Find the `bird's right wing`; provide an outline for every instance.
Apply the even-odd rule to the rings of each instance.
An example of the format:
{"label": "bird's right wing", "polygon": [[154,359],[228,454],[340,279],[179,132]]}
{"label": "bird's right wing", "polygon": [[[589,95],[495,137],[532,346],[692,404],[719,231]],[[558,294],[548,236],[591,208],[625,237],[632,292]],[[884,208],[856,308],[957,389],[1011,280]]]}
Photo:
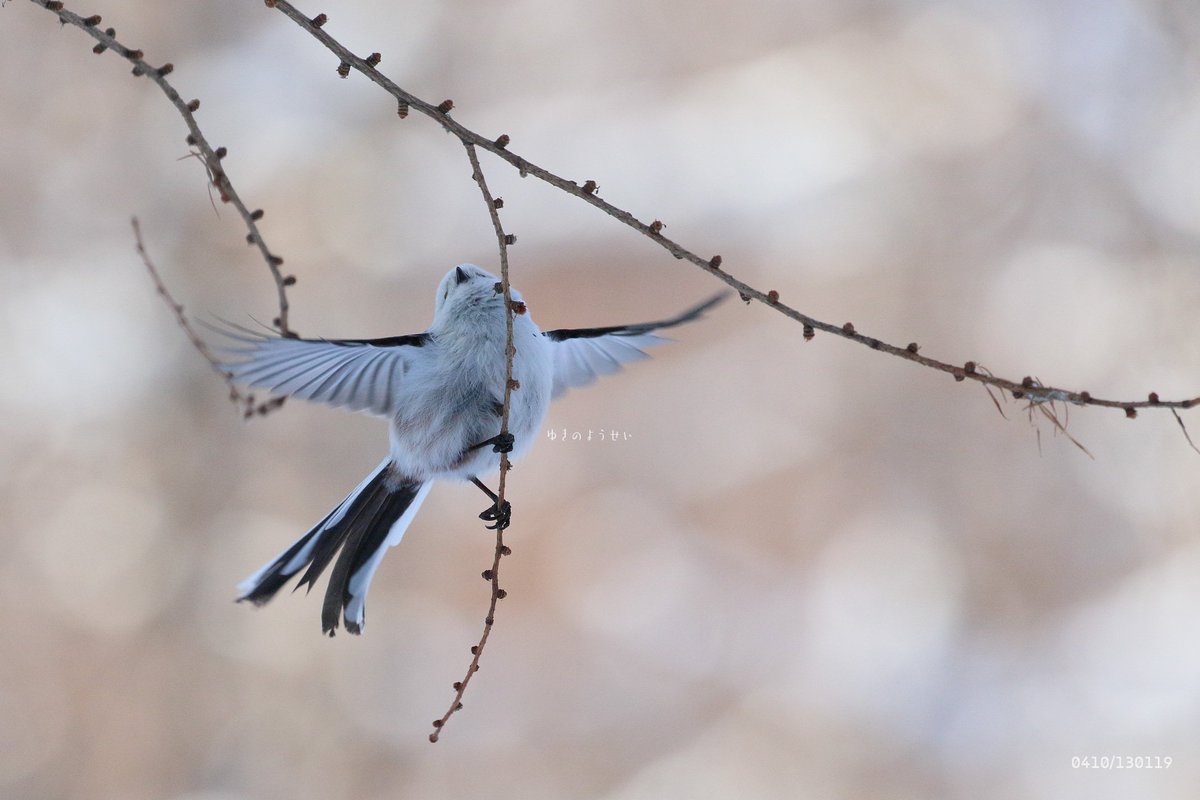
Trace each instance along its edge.
{"label": "bird's right wing", "polygon": [[426,333],[380,339],[309,340],[259,333],[235,326],[214,328],[233,342],[220,350],[235,359],[221,363],[221,367],[237,383],[269,390],[273,395],[293,397],[390,417],[396,411],[395,404],[403,377],[414,361],[422,356],[421,348],[430,342]]}
{"label": "bird's right wing", "polygon": [[552,397],[557,397],[568,389],[589,385],[599,376],[619,372],[623,364],[650,357],[641,348],[669,341],[654,332],[696,320],[706,311],[727,297],[729,293],[721,293],[673,318],[654,322],[586,329],[563,329],[547,331],[542,334],[553,342],[552,348],[554,369]]}

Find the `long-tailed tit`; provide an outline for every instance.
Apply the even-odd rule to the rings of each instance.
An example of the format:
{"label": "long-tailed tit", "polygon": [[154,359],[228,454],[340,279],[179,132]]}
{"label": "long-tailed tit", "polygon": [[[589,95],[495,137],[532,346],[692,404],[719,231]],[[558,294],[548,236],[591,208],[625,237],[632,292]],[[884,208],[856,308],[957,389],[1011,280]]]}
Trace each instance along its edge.
{"label": "long-tailed tit", "polygon": [[497,470],[501,451],[518,458],[533,442],[552,398],[620,370],[622,364],[648,357],[640,348],[666,341],[653,332],[694,320],[724,297],[720,294],[673,318],[649,323],[599,328],[540,331],[528,313],[513,314],[513,377],[520,387],[512,395],[507,438],[500,435],[506,368],[506,313],[497,278],[475,265],[462,264],[449,271],[437,287],[433,323],[422,333],[371,340],[286,338],[239,329],[224,332],[235,341],[226,350],[234,359],[222,365],[237,382],[289,396],[383,416],[390,421],[390,449],[386,458],[331,512],[291,546],[239,585],[240,600],[266,604],[290,578],[305,570],[297,586],[311,587],[340,550],[324,597],[322,630],[332,636],[343,616],[347,631],[358,635],[364,624],[364,604],[370,582],[387,548],[398,544],[434,481],[448,478],[473,482],[494,502],[479,516],[501,528],[508,526],[511,510],[477,476]]}

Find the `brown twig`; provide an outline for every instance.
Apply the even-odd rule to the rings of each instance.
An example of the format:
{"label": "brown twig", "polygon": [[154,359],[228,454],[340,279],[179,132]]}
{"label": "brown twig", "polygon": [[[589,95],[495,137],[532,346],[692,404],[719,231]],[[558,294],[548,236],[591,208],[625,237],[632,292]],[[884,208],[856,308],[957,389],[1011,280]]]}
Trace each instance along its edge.
{"label": "brown twig", "polygon": [[800,323],[808,334],[819,330],[931,369],[947,373],[959,381],[971,380],[1009,392],[1018,399],[1063,401],[1082,406],[1087,405],[1122,409],[1131,419],[1139,407],[1185,409],[1200,404],[1200,397],[1175,400],[1119,400],[1094,397],[1088,391],[1077,391],[1048,386],[1032,387],[1032,379],[1012,380],[920,355],[916,344],[899,347],[857,332],[852,324],[837,325],[817,320],[781,302],[777,290],[762,291],[739,280],[725,270],[720,256],[702,257],[662,234],[663,225],[658,219],[646,224],[629,212],[610,203],[598,196],[594,182],[579,183],[565,179],[511,152],[507,135],[489,139],[465,127],[449,116],[449,101],[436,105],[426,102],[400,87],[379,71],[373,63],[353,53],[285,0],[265,0],[265,4],[290,18],[337,56],[340,65],[348,65],[391,94],[403,110],[414,109],[434,120],[461,141],[492,153],[517,169],[522,176],[530,175],[590,204],[655,242],[677,258],[688,261],[738,291],[744,300],[755,300]]}
{"label": "brown twig", "polygon": [[[511,240],[504,230],[499,217],[497,204],[488,187],[474,145],[463,142],[472,168],[472,176],[480,189],[497,237],[501,267],[501,280],[500,289],[504,295],[506,312],[506,377],[501,422],[501,435],[507,435],[512,393],[517,387],[513,377],[513,361],[516,351],[513,341],[513,304],[509,279],[508,246]],[[444,726],[452,715],[462,708],[462,698],[470,681],[479,668],[480,660],[494,624],[494,616],[498,603],[506,594],[499,582],[501,557],[512,552],[503,542],[504,527],[498,524],[496,528],[495,549],[491,568],[483,572],[483,577],[491,583],[491,597],[482,633],[477,644],[471,648],[472,658],[464,678],[453,685],[455,695],[447,711],[433,723],[434,730],[429,736],[430,741],[436,743]],[[504,505],[506,478],[511,465],[507,453],[501,453],[496,505],[498,509]]]}
{"label": "brown twig", "polygon": [[197,334],[186,315],[184,306],[176,300],[166,287],[161,275],[146,250],[138,218],[131,217],[131,225],[134,233],[137,251],[149,273],[158,293],[164,301],[194,348],[207,360],[228,386],[230,401],[242,408],[243,416],[265,415],[283,404],[283,398],[272,398],[262,403],[257,402],[254,395],[242,393],[233,382],[231,374],[224,369],[205,341]]}
{"label": "brown twig", "polygon": [[1200,448],[1197,448],[1190,436],[1183,421],[1183,420],[1175,409],[1171,409],[1174,416],[1186,440],[1191,448],[1198,453],[1200,453]]}
{"label": "brown twig", "polygon": [[98,42],[92,51],[98,54],[111,50],[133,65],[133,75],[146,77],[157,85],[180,114],[188,128],[187,144],[194,149],[204,165],[212,186],[216,188],[222,202],[230,203],[237,209],[249,231],[247,240],[259,249],[276,284],[280,315],[274,321],[281,334],[288,336],[296,335],[288,326],[289,305],[285,288],[295,283],[295,276],[285,276],[280,268],[284,260],[270,251],[256,223],[262,216],[262,210],[249,210],[235,190],[221,162],[228,152],[224,147],[213,148],[206,139],[196,121],[194,113],[199,107],[199,100],[184,101],[179,93],[165,77],[174,70],[173,64],[168,63],[158,67],[151,66],[145,59],[143,51],[127,47],[117,40],[114,28],[101,28],[99,15],[83,17],[66,9],[63,2],[55,0],[32,0],[33,3],[54,13],[63,24],[69,24],[82,30]]}
{"label": "brown twig", "polygon": [[244,397],[233,382],[230,374],[221,368],[221,364],[204,341],[195,331],[186,315],[184,306],[175,300],[166,287],[159,272],[146,250],[138,218],[136,216],[131,218],[131,225],[134,233],[137,251],[149,273],[158,293],[172,312],[177,322],[193,346],[210,364],[216,372],[220,374],[229,387],[231,400],[240,404],[244,402]]}

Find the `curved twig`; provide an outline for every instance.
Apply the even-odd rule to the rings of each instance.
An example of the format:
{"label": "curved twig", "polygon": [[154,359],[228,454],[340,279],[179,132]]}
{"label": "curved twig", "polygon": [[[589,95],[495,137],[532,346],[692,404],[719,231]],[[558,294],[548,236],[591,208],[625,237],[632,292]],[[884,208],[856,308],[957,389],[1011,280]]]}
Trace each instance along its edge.
{"label": "curved twig", "polygon": [[328,20],[324,13],[311,20],[285,0],[264,0],[267,6],[278,10],[294,21],[339,58],[339,74],[347,75],[352,67],[397,99],[403,116],[411,108],[431,118],[461,141],[492,153],[517,168],[522,176],[531,175],[590,204],[655,242],[677,258],[688,261],[738,291],[745,301],[755,300],[803,325],[806,340],[819,330],[950,375],[958,381],[970,380],[1010,392],[1015,397],[1036,401],[1059,400],[1082,406],[1088,405],[1121,409],[1132,419],[1139,408],[1186,409],[1200,403],[1200,397],[1165,401],[1152,391],[1145,400],[1121,400],[1093,397],[1091,393],[1037,384],[1031,377],[1011,380],[978,371],[973,360],[957,365],[920,355],[916,342],[900,347],[857,332],[852,323],[838,325],[813,318],[781,302],[777,290],[762,291],[738,279],[723,269],[721,255],[705,258],[662,234],[663,223],[657,220],[647,223],[599,197],[595,181],[588,180],[581,184],[565,179],[507,150],[510,138],[505,134],[493,140],[468,129],[448,115],[454,104],[448,100],[436,105],[419,98],[399,86],[377,69],[381,56],[374,52],[366,59],[359,57],[327,33],[322,27]]}
{"label": "curved twig", "polygon": [[110,50],[133,64],[133,75],[146,77],[157,85],[180,114],[188,128],[187,144],[194,149],[204,165],[210,181],[223,202],[232,204],[238,211],[248,229],[247,241],[258,248],[263,257],[276,285],[280,315],[273,321],[283,336],[297,335],[288,327],[289,305],[285,288],[297,282],[294,276],[285,276],[281,269],[284,260],[271,252],[259,230],[257,222],[264,215],[262,210],[250,210],[236,192],[221,162],[228,152],[224,147],[213,148],[202,132],[194,116],[200,105],[198,98],[186,102],[166,78],[175,68],[170,62],[154,68],[145,60],[143,51],[127,47],[117,40],[115,28],[100,29],[101,15],[83,17],[66,9],[63,2],[55,0],[31,0],[34,4],[53,12],[63,24],[69,24],[80,29],[97,41],[92,51],[98,55]]}
{"label": "curved twig", "polygon": [[[507,246],[514,241],[503,229],[498,213],[499,201],[491,195],[479,162],[475,148],[471,143],[463,142],[472,167],[472,176],[481,191],[497,237],[501,267],[501,290],[504,294],[506,311],[506,377],[501,422],[501,435],[508,434],[512,392],[520,387],[513,378],[513,361],[516,351],[513,341],[513,310],[523,311],[523,306],[515,305],[512,299],[509,278]],[[429,735],[429,740],[436,743],[444,726],[451,716],[463,707],[461,702],[470,681],[479,668],[480,660],[494,624],[494,617],[498,602],[508,594],[499,584],[500,559],[512,551],[503,542],[504,527],[497,524],[494,555],[491,568],[481,574],[491,585],[491,597],[480,640],[471,648],[472,658],[463,680],[453,683],[455,695],[444,715],[433,722],[434,731]],[[511,465],[507,453],[501,453],[496,505],[498,509],[504,505],[506,478]]]}

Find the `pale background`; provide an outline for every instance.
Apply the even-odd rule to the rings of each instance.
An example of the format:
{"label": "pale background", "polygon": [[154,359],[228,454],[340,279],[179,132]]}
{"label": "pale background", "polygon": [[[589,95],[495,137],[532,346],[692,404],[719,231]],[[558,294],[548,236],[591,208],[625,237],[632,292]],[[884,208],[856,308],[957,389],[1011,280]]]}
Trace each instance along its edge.
{"label": "pale background", "polygon": [[[515,515],[498,624],[477,680],[439,745],[425,739],[465,667],[484,614],[492,537],[474,517],[485,503],[473,486],[440,485],[375,580],[364,638],[320,636],[318,596],[284,595],[263,610],[233,604],[235,584],[324,515],[378,461],[387,443],[381,421],[300,404],[245,424],[162,306],[134,252],[128,217],[137,213],[166,280],[191,311],[239,320],[273,316],[273,287],[231,208],[214,209],[177,113],[123,62],[25,0],[0,7],[0,605],[0,797],[160,800],[451,798],[1192,798],[1200,779],[1200,462],[1169,415],[1073,409],[1069,428],[1097,457],[1091,460],[1043,423],[1040,443],[1014,400],[1002,420],[982,389],[826,336],[804,344],[798,326],[762,307],[729,302],[633,369],[555,405],[553,428],[628,432],[620,442],[541,441],[510,476]],[[596,179],[603,195],[703,254],[721,253],[730,271],[818,317],[943,358],[1123,399],[1200,392],[1200,7],[1190,0],[644,2],[353,2],[302,8],[330,13],[329,31],[425,99],[454,99],[456,118],[571,179]],[[85,6],[156,63],[174,61],[176,87],[203,102],[198,118],[249,205],[266,209],[262,232],[296,275],[293,326],[306,335],[372,337],[423,330],[438,277],[460,260],[497,268],[491,228],[459,144],[422,116],[398,121],[392,100],[359,76],[339,81],[334,57],[260,0],[180,3],[92,0]],[[544,328],[633,322],[669,315],[715,291],[716,282],[578,201],[482,157],[513,233],[513,278]],[[1080,771],[1073,756],[1172,756],[1170,770]]]}

